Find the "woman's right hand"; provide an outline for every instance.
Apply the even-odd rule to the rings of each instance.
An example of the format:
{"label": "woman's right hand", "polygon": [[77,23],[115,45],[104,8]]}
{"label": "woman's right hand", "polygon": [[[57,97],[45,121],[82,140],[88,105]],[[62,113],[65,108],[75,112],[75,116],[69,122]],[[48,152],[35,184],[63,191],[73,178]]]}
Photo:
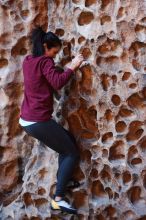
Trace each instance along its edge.
{"label": "woman's right hand", "polygon": [[72,61],[70,65],[69,64],[69,69],[70,67],[73,71],[74,70],[79,67],[84,60],[83,55],[82,54],[78,54]]}

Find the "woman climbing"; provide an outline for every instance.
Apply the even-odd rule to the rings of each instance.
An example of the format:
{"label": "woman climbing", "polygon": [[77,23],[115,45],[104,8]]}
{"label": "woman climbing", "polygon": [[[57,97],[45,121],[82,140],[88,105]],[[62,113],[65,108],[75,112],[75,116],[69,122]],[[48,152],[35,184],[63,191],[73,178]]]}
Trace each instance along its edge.
{"label": "woman climbing", "polygon": [[[79,151],[77,147],[76,141],[72,133],[65,129],[52,118],[53,108],[53,92],[62,88],[69,80],[74,73],[74,70],[80,66],[83,60],[82,54],[78,54],[67,67],[66,70],[61,73],[55,68],[55,64],[53,59],[60,50],[62,45],[61,40],[54,33],[50,31],[46,33],[40,25],[32,30],[30,37],[31,37],[32,49],[32,54],[26,56],[23,62],[24,90],[24,98],[21,107],[19,122],[22,127],[28,134],[41,141],[46,145],[55,151],[59,153],[58,161],[58,165],[56,191],[51,200],[51,208],[55,210],[60,210],[65,211],[71,213],[77,213],[77,209],[70,204],[68,200],[66,200],[65,195],[66,189],[72,179],[72,175],[76,164],[79,160]],[[78,182],[74,182],[74,184]]]}

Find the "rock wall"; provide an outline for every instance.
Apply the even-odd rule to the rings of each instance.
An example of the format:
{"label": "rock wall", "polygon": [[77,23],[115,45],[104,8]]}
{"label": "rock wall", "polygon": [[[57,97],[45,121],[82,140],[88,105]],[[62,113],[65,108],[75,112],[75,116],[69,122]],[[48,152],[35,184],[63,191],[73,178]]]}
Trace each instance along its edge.
{"label": "rock wall", "polygon": [[[1,126],[0,167],[0,220],[48,219],[113,220],[146,220],[146,78],[146,0],[140,0],[48,0],[35,1],[31,0],[18,1],[10,0],[0,0],[1,32],[0,40],[1,44],[0,72],[1,98],[1,117],[0,122]],[[78,216],[65,215],[52,213],[49,207],[50,196],[55,188],[57,161],[57,154],[42,143],[29,136],[23,131],[18,123],[20,107],[23,96],[22,62],[25,55],[30,53],[30,45],[28,39],[28,34],[32,27],[40,23],[46,30],[54,31],[63,41],[63,48],[54,61],[64,67],[80,50],[86,60],[86,65],[82,65],[76,72],[72,79],[54,98],[54,118],[73,133],[76,138],[81,154],[81,161],[75,173],[76,178],[82,183],[81,187],[66,194],[78,209]]]}

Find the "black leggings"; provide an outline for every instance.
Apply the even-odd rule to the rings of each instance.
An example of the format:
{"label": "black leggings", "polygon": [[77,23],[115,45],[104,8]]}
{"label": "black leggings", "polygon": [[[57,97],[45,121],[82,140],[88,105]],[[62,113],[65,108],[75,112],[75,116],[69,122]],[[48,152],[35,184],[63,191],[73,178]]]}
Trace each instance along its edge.
{"label": "black leggings", "polygon": [[65,195],[66,186],[68,182],[72,177],[73,172],[76,165],[79,160],[80,157],[79,152],[75,138],[71,133],[59,124],[53,119],[52,118],[47,121],[41,122],[37,122],[33,124],[26,126],[22,126],[23,128],[28,134],[41,141],[46,145],[55,151],[59,153],[58,163],[57,180],[56,191],[55,195],[57,196],[61,196],[61,197]]}

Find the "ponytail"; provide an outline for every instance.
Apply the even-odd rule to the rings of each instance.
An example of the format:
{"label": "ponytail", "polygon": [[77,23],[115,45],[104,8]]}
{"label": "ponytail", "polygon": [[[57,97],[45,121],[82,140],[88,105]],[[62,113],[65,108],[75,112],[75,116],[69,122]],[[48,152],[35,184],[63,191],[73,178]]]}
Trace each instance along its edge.
{"label": "ponytail", "polygon": [[47,48],[49,49],[53,47],[60,46],[61,48],[62,44],[61,41],[58,37],[58,36],[54,34],[54,33],[50,31],[46,33],[42,28],[41,26],[38,26],[32,30],[30,36],[30,40],[32,44],[32,54],[35,58],[36,57],[44,55],[45,51],[45,49],[43,43],[46,43],[47,44]]}

